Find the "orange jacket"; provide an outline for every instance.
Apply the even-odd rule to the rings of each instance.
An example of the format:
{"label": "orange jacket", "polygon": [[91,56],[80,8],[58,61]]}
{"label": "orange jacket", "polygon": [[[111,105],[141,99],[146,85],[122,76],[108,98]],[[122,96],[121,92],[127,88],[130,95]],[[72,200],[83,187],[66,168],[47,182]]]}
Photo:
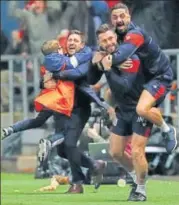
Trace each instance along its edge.
{"label": "orange jacket", "polygon": [[[56,88],[50,89],[43,89],[40,93],[35,99],[34,101],[35,109],[38,112],[42,111],[44,109],[48,109],[64,114],[68,116],[71,116],[71,113],[73,109],[74,103],[75,86],[73,82],[69,81],[66,81],[58,80]],[[43,76],[45,73],[46,72],[44,67],[41,67],[41,75]]]}

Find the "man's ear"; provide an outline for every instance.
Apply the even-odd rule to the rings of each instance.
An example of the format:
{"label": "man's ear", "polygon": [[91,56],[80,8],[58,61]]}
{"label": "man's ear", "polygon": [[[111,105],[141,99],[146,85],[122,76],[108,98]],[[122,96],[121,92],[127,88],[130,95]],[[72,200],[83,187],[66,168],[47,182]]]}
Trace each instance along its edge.
{"label": "man's ear", "polygon": [[127,19],[130,24],[131,19],[131,15],[129,14],[128,13]]}
{"label": "man's ear", "polygon": [[97,45],[99,45],[100,44],[99,39],[97,36]]}
{"label": "man's ear", "polygon": [[84,42],[82,43],[81,44],[81,49],[85,47],[85,42]]}
{"label": "man's ear", "polygon": [[117,35],[118,34],[114,33],[116,41],[117,41]]}

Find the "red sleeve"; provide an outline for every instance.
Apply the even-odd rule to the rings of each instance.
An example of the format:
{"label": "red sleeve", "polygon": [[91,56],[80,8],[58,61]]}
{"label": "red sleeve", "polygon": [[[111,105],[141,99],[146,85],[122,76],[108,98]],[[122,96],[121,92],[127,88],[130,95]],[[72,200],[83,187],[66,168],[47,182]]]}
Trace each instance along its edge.
{"label": "red sleeve", "polygon": [[143,35],[136,33],[129,33],[125,36],[124,41],[124,42],[133,44],[134,45],[137,47],[139,47],[144,43],[144,39]]}

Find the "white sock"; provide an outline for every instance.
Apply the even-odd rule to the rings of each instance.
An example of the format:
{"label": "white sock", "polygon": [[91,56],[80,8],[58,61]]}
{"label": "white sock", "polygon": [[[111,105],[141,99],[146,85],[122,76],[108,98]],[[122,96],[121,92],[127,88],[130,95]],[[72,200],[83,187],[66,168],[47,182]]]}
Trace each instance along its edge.
{"label": "white sock", "polygon": [[146,196],[146,190],[145,185],[143,185],[137,184],[137,187],[136,192],[139,193],[144,194],[142,195]]}
{"label": "white sock", "polygon": [[164,120],[163,120],[162,124],[160,128],[161,128],[162,132],[167,132],[171,129],[170,128]]}
{"label": "white sock", "polygon": [[135,184],[136,182],[136,177],[137,179],[136,175],[135,170],[132,171],[127,173],[129,173],[129,174],[132,178]]}

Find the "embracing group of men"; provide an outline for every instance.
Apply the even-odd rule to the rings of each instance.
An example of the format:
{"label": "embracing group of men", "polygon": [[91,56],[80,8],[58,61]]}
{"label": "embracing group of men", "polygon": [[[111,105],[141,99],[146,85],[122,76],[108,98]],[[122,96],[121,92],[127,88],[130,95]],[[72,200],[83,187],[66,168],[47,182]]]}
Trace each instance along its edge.
{"label": "embracing group of men", "polygon": [[[105,24],[101,25],[96,33],[98,44],[98,50],[92,51],[85,43],[85,37],[83,33],[77,30],[71,30],[68,36],[66,46],[66,52],[64,52],[64,48],[60,46],[58,41],[54,40],[46,41],[42,46],[42,52],[44,55],[44,68],[41,83],[42,92],[35,98],[35,109],[40,112],[36,118],[21,121],[7,128],[3,129],[5,138],[13,133],[41,126],[50,116],[54,115],[55,130],[55,134],[48,139],[41,139],[39,146],[39,156],[42,161],[48,156],[49,151],[52,147],[57,146],[59,156],[68,159],[72,174],[72,181],[68,193],[83,193],[83,184],[85,177],[80,167],[89,168],[94,179],[96,189],[101,181],[104,170],[106,166],[106,162],[99,160],[94,160],[82,153],[77,146],[77,142],[82,131],[90,115],[91,109],[90,105],[91,101],[96,102],[102,109],[107,111],[113,121],[109,143],[110,144],[109,151],[114,160],[118,162],[123,166],[133,179],[132,188],[128,198],[129,201],[146,201],[146,184],[148,169],[148,164],[145,155],[145,148],[153,125],[159,126],[165,143],[168,154],[177,148],[176,129],[165,122],[159,108],[170,88],[173,78],[172,70],[168,59],[159,47],[146,32],[131,21],[131,17],[128,8],[125,4],[117,3],[111,10],[111,25]],[[114,111],[107,103],[101,102],[95,92],[90,86],[98,82],[103,74],[105,75],[110,89],[117,106]],[[131,144],[131,152],[128,152],[126,148],[129,143]]]}

